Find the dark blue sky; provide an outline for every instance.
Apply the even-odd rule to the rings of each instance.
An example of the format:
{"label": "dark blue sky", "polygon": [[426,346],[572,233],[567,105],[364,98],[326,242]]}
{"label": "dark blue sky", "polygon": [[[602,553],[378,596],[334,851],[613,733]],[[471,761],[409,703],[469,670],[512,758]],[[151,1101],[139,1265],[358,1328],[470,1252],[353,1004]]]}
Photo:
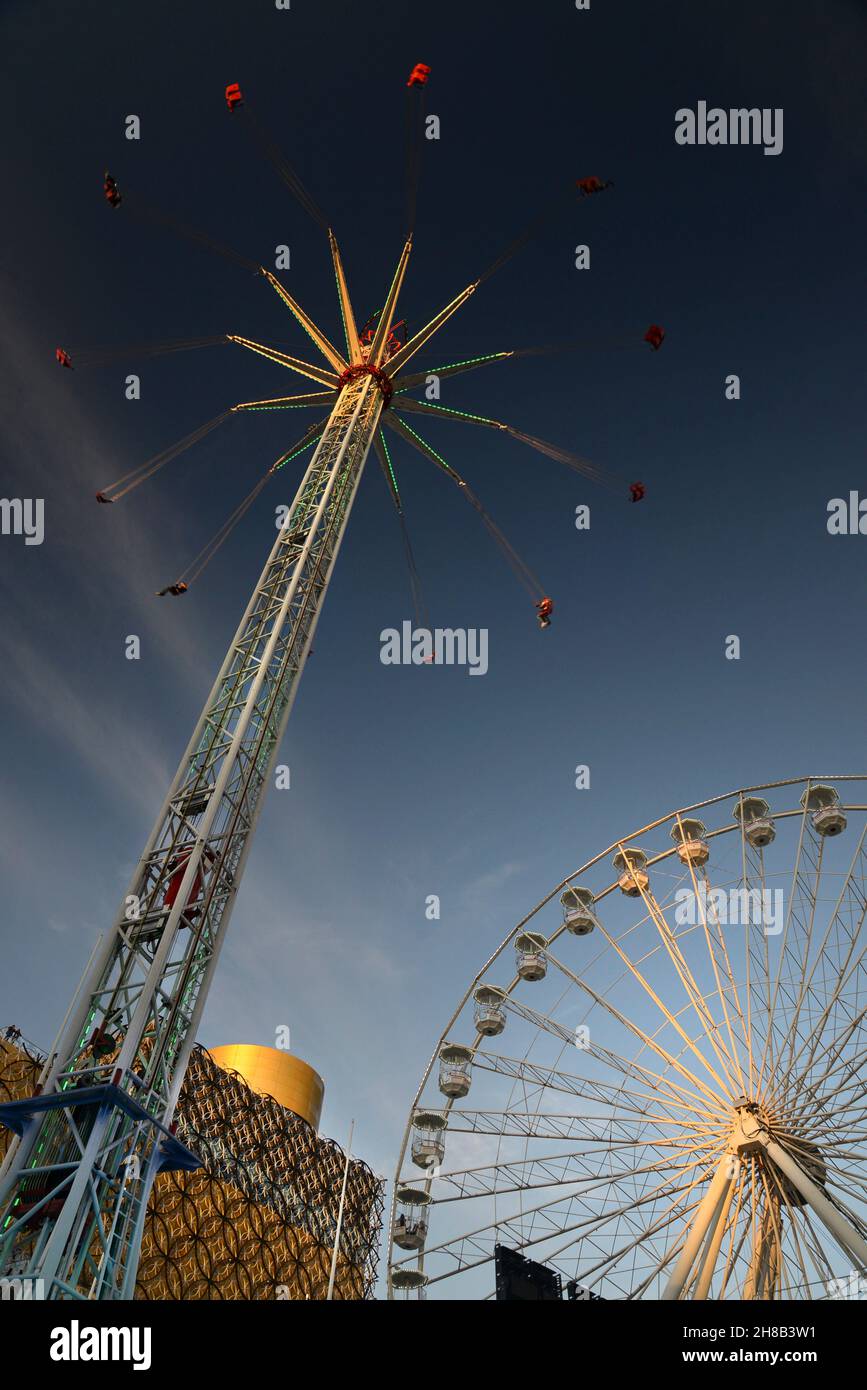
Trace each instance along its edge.
{"label": "dark blue sky", "polygon": [[[865,538],[827,535],[827,500],[863,486],[865,14],[856,4],[643,3],[518,3],[359,4],[298,0],[284,13],[265,1],[178,6],[155,0],[147,5],[5,6],[2,452],[4,496],[45,498],[46,538],[39,548],[2,536],[4,945],[0,1016],[48,1046],[98,930],[106,929],[273,536],[273,507],[291,498],[290,468],[259,500],[196,589],[176,603],[151,596],[180,571],[275,456],[302,431],[301,415],[238,418],[116,508],[96,508],[94,491],[236,401],[303,388],[279,369],[230,347],[67,374],[54,366],[53,348],[233,332],[308,345],[269,288],[247,272],[104,206],[100,178],[107,165],[125,186],[270,265],[277,243],[292,247],[286,285],[333,337],[339,330],[327,244],[224,110],[223,86],[239,81],[334,224],[360,317],[379,306],[402,242],[405,75],[418,59],[432,65],[427,107],[441,117],[442,139],[425,145],[416,245],[402,307],[414,327],[466,283],[559,191],[588,173],[616,181],[607,195],[576,204],[478,292],[419,366],[518,345],[640,335],[652,320],[668,329],[664,349],[525,359],[444,383],[443,403],[499,417],[647,483],[647,500],[635,508],[513,441],[449,421],[428,426],[429,437],[467,478],[557,602],[552,629],[539,633],[528,601],[473,513],[434,468],[398,446],[394,454],[433,623],[490,630],[490,673],[380,665],[379,631],[411,616],[399,531],[374,460],[365,478],[284,748],[293,788],[270,794],[204,1021],[203,1042],[273,1042],[278,1025],[327,1080],[324,1129],[342,1139],[354,1114],[358,1151],[383,1170],[391,1166],[415,1083],[462,987],[519,916],[597,849],[674,806],[774,777],[863,770]],[[751,147],[685,148],[674,143],[675,110],[698,104],[784,108],[784,152],[774,159]],[[125,372],[141,373],[142,401],[124,400]],[[591,270],[574,270],[573,247],[590,243]],[[592,505],[591,531],[574,531],[577,504]],[[724,400],[726,374],[741,376],[742,400]],[[123,138],[128,113],[142,117],[141,142]],[[142,637],[142,660],[124,660],[124,638]],[[574,790],[576,764],[590,764],[591,790]],[[724,660],[726,635],[741,636],[741,661]],[[442,897],[442,920],[425,920],[426,895]]]}

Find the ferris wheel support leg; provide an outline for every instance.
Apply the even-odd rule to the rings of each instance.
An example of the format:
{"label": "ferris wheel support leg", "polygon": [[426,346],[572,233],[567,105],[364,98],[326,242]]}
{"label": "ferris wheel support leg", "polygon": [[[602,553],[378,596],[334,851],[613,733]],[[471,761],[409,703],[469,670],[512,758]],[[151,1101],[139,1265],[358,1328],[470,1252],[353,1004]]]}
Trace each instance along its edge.
{"label": "ferris wheel support leg", "polygon": [[867,1243],[784,1148],[768,1136],[762,1136],[761,1140],[769,1157],[796,1188],[847,1252],[851,1254],[862,1274],[867,1272]]}
{"label": "ferris wheel support leg", "polygon": [[775,1242],[774,1220],[769,1199],[769,1203],[763,1211],[749,1267],[743,1289],[742,1298],[746,1301],[757,1301],[772,1298],[775,1285],[777,1264],[777,1248]]}
{"label": "ferris wheel support leg", "polygon": [[720,1205],[724,1197],[726,1185],[731,1180],[731,1155],[723,1154],[710,1185],[700,1204],[684,1247],[662,1295],[662,1301],[675,1301],[680,1297],[701,1245],[718,1213]]}
{"label": "ferris wheel support leg", "polygon": [[708,1228],[707,1239],[697,1274],[697,1280],[693,1300],[706,1300],[719,1253],[736,1184],[735,1179],[731,1178],[728,1187],[723,1190]]}

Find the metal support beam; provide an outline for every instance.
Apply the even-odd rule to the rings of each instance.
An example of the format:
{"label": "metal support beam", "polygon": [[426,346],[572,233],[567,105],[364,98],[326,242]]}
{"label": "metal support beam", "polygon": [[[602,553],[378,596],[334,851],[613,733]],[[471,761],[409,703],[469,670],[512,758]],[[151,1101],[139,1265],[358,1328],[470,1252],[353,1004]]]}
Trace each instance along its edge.
{"label": "metal support beam", "polygon": [[725,1154],[721,1159],[709,1187],[700,1204],[683,1249],[661,1297],[663,1301],[675,1301],[680,1297],[701,1245],[717,1213],[731,1175],[731,1155]]}

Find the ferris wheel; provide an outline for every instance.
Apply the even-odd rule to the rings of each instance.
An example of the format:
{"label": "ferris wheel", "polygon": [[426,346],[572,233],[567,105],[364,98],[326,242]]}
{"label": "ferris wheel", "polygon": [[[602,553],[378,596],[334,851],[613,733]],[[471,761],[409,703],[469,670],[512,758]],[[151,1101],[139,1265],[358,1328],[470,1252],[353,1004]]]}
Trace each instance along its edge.
{"label": "ferris wheel", "polygon": [[467,987],[438,1042],[411,1106],[395,1177],[390,1222],[389,1297],[491,1299],[503,1251],[550,1269],[572,1299],[815,1299],[864,1296],[867,1285],[867,931],[867,777],[794,779],[733,792],[669,814],[613,843],[562,882],[514,928]]}

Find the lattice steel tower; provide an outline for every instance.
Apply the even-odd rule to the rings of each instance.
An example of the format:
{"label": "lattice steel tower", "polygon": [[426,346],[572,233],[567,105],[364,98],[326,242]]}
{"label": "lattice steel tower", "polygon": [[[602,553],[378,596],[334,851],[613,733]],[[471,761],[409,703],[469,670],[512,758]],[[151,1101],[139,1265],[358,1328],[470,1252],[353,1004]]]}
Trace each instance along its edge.
{"label": "lattice steel tower", "polygon": [[235,411],[321,404],[331,408],[327,419],[304,437],[319,440],[205,705],[113,925],[92,961],[36,1098],[0,1107],[0,1119],[20,1136],[7,1158],[0,1193],[0,1271],[42,1279],[46,1298],[130,1298],[132,1291],[145,1212],[153,1179],[160,1169],[197,1166],[195,1158],[172,1137],[172,1117],[283,732],[291,709],[369,450],[374,442],[397,494],[384,441],[377,436],[382,415],[401,382],[395,375],[473,291],[470,286],[409,341],[393,331],[397,303],[410,255],[411,237],[406,242],[383,309],[367,333],[357,329],[336,240],[329,235],[346,340],[345,356],[332,345],[270,272],[262,272],[299,321],[328,364],[324,369],[246,339],[232,340],[312,379],[325,388],[311,395],[245,403]]}

